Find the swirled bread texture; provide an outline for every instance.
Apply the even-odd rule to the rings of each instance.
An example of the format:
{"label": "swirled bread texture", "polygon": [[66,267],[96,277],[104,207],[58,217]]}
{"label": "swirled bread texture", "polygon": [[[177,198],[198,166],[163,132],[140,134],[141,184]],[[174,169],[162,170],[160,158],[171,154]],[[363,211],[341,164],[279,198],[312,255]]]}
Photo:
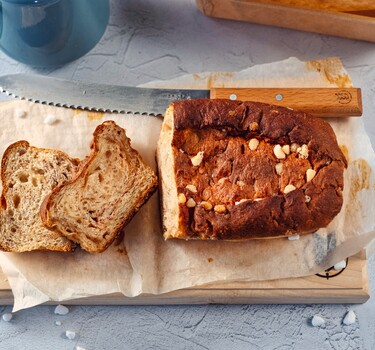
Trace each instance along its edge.
{"label": "swirled bread texture", "polygon": [[131,147],[130,140],[126,135],[125,130],[112,121],[106,121],[96,128],[91,146],[91,154],[79,164],[79,168],[75,176],[65,184],[54,189],[42,204],[40,212],[43,222],[47,227],[57,229],[69,239],[77,243],[85,250],[91,253],[99,253],[104,251],[114,240],[121,230],[131,219],[157,188],[157,178],[152,168],[145,163],[138,152]]}
{"label": "swirled bread texture", "polygon": [[76,245],[59,232],[47,229],[43,224],[39,216],[40,206],[44,199],[53,189],[69,180],[75,171],[79,160],[70,158],[67,154],[60,151],[33,147],[26,141],[18,141],[8,147],[3,156],[1,166],[1,177],[3,188],[0,213],[0,249],[9,252],[22,252],[36,250],[71,251]]}

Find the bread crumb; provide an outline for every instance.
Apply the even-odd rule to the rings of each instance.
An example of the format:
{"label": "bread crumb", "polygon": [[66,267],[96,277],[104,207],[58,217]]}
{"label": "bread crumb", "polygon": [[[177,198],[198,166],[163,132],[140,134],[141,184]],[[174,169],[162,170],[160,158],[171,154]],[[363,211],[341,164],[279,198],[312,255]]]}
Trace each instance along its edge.
{"label": "bread crumb", "polygon": [[60,315],[65,315],[69,313],[69,309],[66,306],[62,305],[57,305],[54,311],[55,314]]}
{"label": "bread crumb", "polygon": [[12,313],[4,313],[2,316],[3,321],[8,322],[10,322],[13,317]]}
{"label": "bread crumb", "polygon": [[181,204],[185,204],[187,199],[186,198],[185,194],[184,193],[180,193],[178,196],[178,203]]}
{"label": "bread crumb", "polygon": [[293,185],[289,184],[285,187],[284,192],[286,194],[295,190],[296,190],[296,187]]}
{"label": "bread crumb", "polygon": [[212,209],[212,207],[213,207],[211,203],[207,201],[203,201],[202,200],[201,205],[204,209],[208,211]]}
{"label": "bread crumb", "polygon": [[240,180],[236,182],[236,186],[237,185],[241,187],[245,186],[245,182]]}
{"label": "bread crumb", "polygon": [[279,175],[281,175],[283,168],[283,164],[281,163],[277,163],[275,166],[276,173]]}
{"label": "bread crumb", "polygon": [[259,126],[257,122],[252,122],[250,125],[250,129],[251,131],[255,131],[257,130]]}
{"label": "bread crumb", "polygon": [[346,260],[342,260],[344,261],[341,261],[335,264],[334,266],[334,270],[341,270],[345,268],[346,268]]}
{"label": "bread crumb", "polygon": [[356,322],[356,316],[353,310],[349,310],[343,320],[343,324],[346,325],[350,325]]}
{"label": "bread crumb", "polygon": [[292,143],[291,147],[290,148],[291,153],[292,152],[296,152],[297,150],[300,146],[296,143]]}
{"label": "bread crumb", "polygon": [[250,138],[249,145],[250,150],[255,151],[257,148],[259,144],[259,140],[255,138],[252,138],[251,140]]}
{"label": "bread crumb", "polygon": [[297,151],[299,154],[299,158],[306,159],[308,158],[308,146],[305,144],[303,145],[297,149]]}
{"label": "bread crumb", "polygon": [[86,349],[82,347],[77,345],[75,349],[76,350],[84,350]]}
{"label": "bread crumb", "polygon": [[282,145],[282,149],[285,154],[288,155],[290,154],[290,146],[288,145],[284,145],[283,147]]}
{"label": "bread crumb", "polygon": [[65,333],[67,338],[71,340],[74,340],[76,336],[76,333],[73,331],[67,330]]}
{"label": "bread crumb", "polygon": [[214,210],[214,211],[218,213],[222,213],[226,212],[226,208],[225,205],[215,205]]}
{"label": "bread crumb", "polygon": [[196,203],[194,199],[193,198],[189,198],[186,203],[186,205],[188,208],[192,208],[196,206]]}
{"label": "bread crumb", "polygon": [[236,201],[235,204],[236,205],[238,205],[244,202],[249,201],[249,199],[241,199],[240,201]]}
{"label": "bread crumb", "polygon": [[320,316],[319,315],[315,315],[315,317],[314,315],[311,321],[312,325],[312,326],[317,327],[319,327],[325,324],[325,320]]}
{"label": "bread crumb", "polygon": [[225,182],[228,178],[226,177],[222,177],[224,178],[220,178],[217,183],[220,185],[224,184]]}
{"label": "bread crumb", "polygon": [[192,165],[194,166],[198,166],[202,163],[203,159],[204,153],[203,151],[199,151],[196,155],[191,158]]}
{"label": "bread crumb", "polygon": [[315,176],[316,175],[316,171],[312,169],[307,169],[306,174],[306,181],[308,182],[312,180]]}
{"label": "bread crumb", "polygon": [[55,124],[57,122],[57,118],[56,116],[52,114],[48,114],[44,120],[44,124],[51,125]]}
{"label": "bread crumb", "polygon": [[289,236],[288,235],[288,240],[292,241],[297,240],[299,240],[300,236],[297,234]]}
{"label": "bread crumb", "polygon": [[207,259],[210,264],[213,260],[214,259],[209,257],[208,259]]}
{"label": "bread crumb", "polygon": [[186,189],[194,193],[197,193],[197,189],[195,185],[190,184],[186,186]]}
{"label": "bread crumb", "polygon": [[55,325],[57,326],[61,326],[63,324],[59,321],[55,321]]}
{"label": "bread crumb", "polygon": [[282,147],[278,144],[276,145],[275,145],[273,150],[274,154],[275,155],[277,159],[285,159],[286,157],[286,156],[283,150],[282,151]]}
{"label": "bread crumb", "polygon": [[19,109],[19,108],[15,110],[15,117],[22,119],[26,118],[27,114],[27,112],[23,109]]}

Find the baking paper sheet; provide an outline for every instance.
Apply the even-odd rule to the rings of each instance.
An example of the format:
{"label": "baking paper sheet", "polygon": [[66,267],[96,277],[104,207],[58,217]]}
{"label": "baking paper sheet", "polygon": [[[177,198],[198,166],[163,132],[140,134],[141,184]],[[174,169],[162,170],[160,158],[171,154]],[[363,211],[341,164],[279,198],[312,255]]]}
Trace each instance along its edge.
{"label": "baking paper sheet", "polygon": [[[9,280],[15,298],[14,311],[33,306],[49,300],[60,301],[82,297],[120,292],[127,296],[135,296],[145,292],[157,294],[214,282],[246,280],[266,280],[309,275],[319,272],[363,249],[375,236],[375,223],[373,216],[375,205],[375,158],[361,118],[343,118],[329,120],[349,161],[349,167],[345,173],[344,208],[328,227],[294,241],[279,239],[262,241],[234,242],[199,241],[189,242],[174,240],[166,241],[162,238],[159,209],[158,194],[154,195],[124,230],[125,235],[102,254],[94,255],[78,250],[73,253],[40,252],[18,253],[0,253],[0,263]],[[84,158],[89,152],[89,145],[95,126],[110,118],[126,129],[134,147],[141,153],[147,163],[156,169],[154,154],[162,119],[148,116],[114,115],[77,111],[23,102],[0,105],[0,154],[10,144],[18,140],[25,139],[35,146],[61,149],[74,157]],[[203,73],[184,76],[168,82],[156,82],[147,86],[192,88],[223,87],[351,87],[351,80],[337,58],[308,62],[302,62],[293,58],[284,61],[252,67],[237,73]],[[49,113],[59,118],[55,125],[46,125],[43,121]],[[27,116],[23,119],[16,117],[15,108],[25,109]]]}

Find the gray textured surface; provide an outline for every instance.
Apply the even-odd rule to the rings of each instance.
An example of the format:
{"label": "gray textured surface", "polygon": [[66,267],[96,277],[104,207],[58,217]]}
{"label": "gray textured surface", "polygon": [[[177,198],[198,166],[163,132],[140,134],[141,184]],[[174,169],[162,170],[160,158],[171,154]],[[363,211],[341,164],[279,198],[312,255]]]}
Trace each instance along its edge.
{"label": "gray textured surface", "polygon": [[[18,312],[9,324],[0,319],[0,349],[76,349],[76,345],[86,349],[190,349],[349,349],[375,349],[375,303],[373,298],[364,305],[266,306],[231,306],[107,307],[70,307],[70,313],[65,316],[53,315],[54,307],[39,307]],[[371,115],[375,113],[375,44],[349,40],[249,24],[218,20],[205,17],[197,11],[193,0],[143,0],[113,1],[110,24],[101,42],[86,56],[60,69],[36,70],[17,63],[0,53],[0,74],[23,72],[36,72],[69,79],[78,79],[95,82],[134,85],[157,79],[169,79],[187,72],[239,70],[252,65],[280,60],[293,56],[303,60],[315,59],[332,56],[339,56],[354,79],[356,85],[363,88],[365,110]],[[349,308],[355,309],[358,320],[353,326],[342,326],[342,319]],[[326,320],[326,325],[320,328],[313,328],[310,324],[311,317],[319,312]],[[369,262],[371,294],[375,296],[375,260],[373,256]],[[375,137],[375,118],[366,118],[365,122],[374,145]],[[78,332],[75,340],[68,340],[64,335],[66,329]],[[0,314],[11,311],[11,307],[0,307]],[[56,320],[62,321],[62,326],[55,326]]]}

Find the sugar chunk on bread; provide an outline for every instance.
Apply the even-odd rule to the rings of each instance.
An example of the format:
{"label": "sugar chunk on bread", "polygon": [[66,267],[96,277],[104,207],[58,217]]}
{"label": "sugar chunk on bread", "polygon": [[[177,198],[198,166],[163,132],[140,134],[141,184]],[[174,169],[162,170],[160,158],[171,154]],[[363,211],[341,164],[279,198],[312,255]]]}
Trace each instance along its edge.
{"label": "sugar chunk on bread", "polygon": [[79,161],[71,158],[67,154],[58,151],[33,147],[26,141],[18,141],[8,147],[3,156],[1,166],[1,178],[3,186],[0,214],[0,249],[9,252],[21,252],[37,250],[70,251],[74,248],[75,244],[59,233],[46,228],[43,224],[39,215],[39,210],[45,196],[49,194],[55,186],[61,185],[71,177]]}
{"label": "sugar chunk on bread", "polygon": [[79,244],[82,248],[91,253],[98,253],[104,251],[114,240],[121,230],[131,219],[157,188],[157,178],[152,168],[145,164],[138,152],[131,147],[129,138],[125,135],[125,130],[112,121],[107,121],[96,128],[91,146],[91,155],[81,162],[75,177],[66,183],[54,189],[52,193],[46,198],[40,210],[41,218],[47,227],[56,229],[63,233],[67,238]]}

